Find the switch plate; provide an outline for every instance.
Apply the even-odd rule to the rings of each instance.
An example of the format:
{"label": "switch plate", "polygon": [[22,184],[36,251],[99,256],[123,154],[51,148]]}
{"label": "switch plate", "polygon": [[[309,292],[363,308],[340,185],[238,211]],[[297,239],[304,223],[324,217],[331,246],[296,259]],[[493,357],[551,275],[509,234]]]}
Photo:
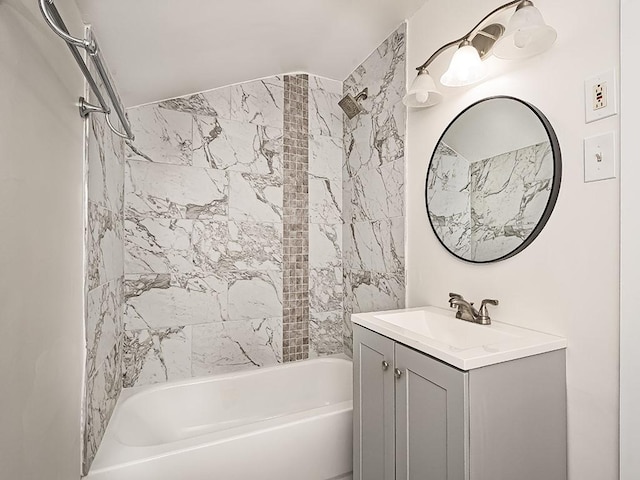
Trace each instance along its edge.
{"label": "switch plate", "polygon": [[615,143],[615,136],[613,131],[584,139],[584,182],[590,182],[615,178],[616,174]]}
{"label": "switch plate", "polygon": [[616,89],[616,84],[615,71],[611,70],[590,78],[585,81],[585,122],[588,123],[617,114]]}

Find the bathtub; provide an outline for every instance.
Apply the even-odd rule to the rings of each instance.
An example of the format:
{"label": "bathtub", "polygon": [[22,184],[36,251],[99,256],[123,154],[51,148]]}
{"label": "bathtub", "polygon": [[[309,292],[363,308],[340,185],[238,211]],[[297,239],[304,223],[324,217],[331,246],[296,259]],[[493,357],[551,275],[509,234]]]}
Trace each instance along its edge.
{"label": "bathtub", "polygon": [[352,478],[352,366],[349,360],[338,358],[321,358],[271,367],[145,387],[124,390],[119,400],[86,480],[339,480]]}

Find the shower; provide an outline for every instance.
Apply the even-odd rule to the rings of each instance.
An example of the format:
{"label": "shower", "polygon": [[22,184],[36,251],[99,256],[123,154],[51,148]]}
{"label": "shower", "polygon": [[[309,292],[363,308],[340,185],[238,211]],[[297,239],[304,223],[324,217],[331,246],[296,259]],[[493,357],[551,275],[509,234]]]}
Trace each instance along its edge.
{"label": "shower", "polygon": [[348,117],[350,119],[354,118],[357,115],[362,112],[362,108],[358,102],[361,100],[364,100],[368,98],[368,88],[365,87],[362,91],[357,94],[355,98],[350,94],[348,92],[338,103],[344,112]]}

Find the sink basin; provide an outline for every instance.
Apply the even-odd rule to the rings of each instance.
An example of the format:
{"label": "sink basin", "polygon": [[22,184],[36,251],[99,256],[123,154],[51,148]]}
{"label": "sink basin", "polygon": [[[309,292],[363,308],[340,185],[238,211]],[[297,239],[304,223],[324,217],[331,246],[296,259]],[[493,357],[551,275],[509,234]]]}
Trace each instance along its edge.
{"label": "sink basin", "polygon": [[566,348],[566,339],[553,335],[495,321],[490,325],[481,325],[461,320],[455,318],[455,311],[428,306],[423,307],[383,312],[352,314],[352,321],[356,324],[374,331],[463,370],[468,370],[560,349]]}
{"label": "sink basin", "polygon": [[514,335],[498,330],[489,326],[475,324],[456,319],[453,312],[446,315],[429,310],[418,310],[376,315],[376,318],[394,325],[421,336],[427,337],[456,349],[466,349],[514,340]]}

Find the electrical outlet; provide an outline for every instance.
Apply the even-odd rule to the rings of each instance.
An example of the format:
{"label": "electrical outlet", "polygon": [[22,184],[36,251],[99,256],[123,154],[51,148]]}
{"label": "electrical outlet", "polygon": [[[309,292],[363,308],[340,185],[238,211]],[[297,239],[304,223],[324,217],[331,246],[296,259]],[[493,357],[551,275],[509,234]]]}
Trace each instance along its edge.
{"label": "electrical outlet", "polygon": [[616,95],[616,82],[614,69],[585,80],[585,121],[588,123],[617,114]]}
{"label": "electrical outlet", "polygon": [[593,109],[598,110],[607,107],[607,82],[602,82],[597,84],[593,88],[593,99],[592,97],[593,105]]}

